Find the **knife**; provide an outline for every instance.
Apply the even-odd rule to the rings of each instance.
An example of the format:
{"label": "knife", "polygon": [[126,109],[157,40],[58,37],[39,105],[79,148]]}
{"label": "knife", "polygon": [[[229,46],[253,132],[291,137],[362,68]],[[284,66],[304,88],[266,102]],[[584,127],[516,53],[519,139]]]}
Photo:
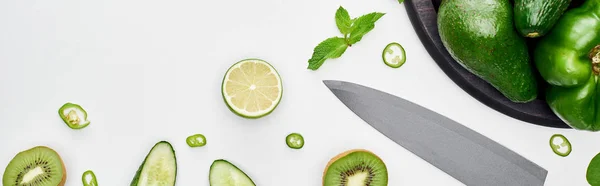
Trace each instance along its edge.
{"label": "knife", "polygon": [[548,171],[534,163],[496,142],[446,117],[406,100],[384,92],[353,83],[341,81],[325,80],[324,83],[341,102],[368,124],[393,141],[466,185],[499,186],[535,186],[544,184]]}

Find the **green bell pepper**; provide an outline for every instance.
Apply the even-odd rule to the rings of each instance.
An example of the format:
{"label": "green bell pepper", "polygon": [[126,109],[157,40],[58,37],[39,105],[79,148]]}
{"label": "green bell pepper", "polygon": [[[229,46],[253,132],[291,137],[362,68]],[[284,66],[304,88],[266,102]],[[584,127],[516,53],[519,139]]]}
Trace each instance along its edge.
{"label": "green bell pepper", "polygon": [[559,20],[549,34],[542,38],[538,43],[534,52],[534,62],[544,80],[550,84],[547,91],[546,100],[553,112],[566,123],[574,129],[590,131],[600,131],[600,99],[598,99],[600,91],[598,76],[600,73],[600,21],[600,0],[588,0],[579,7],[568,10]]}

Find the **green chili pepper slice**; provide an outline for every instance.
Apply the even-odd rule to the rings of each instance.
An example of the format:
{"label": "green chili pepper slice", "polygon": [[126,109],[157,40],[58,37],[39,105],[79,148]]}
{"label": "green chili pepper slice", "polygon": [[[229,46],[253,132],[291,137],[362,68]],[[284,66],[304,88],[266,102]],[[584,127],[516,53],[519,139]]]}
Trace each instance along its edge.
{"label": "green chili pepper slice", "polygon": [[67,124],[67,126],[73,129],[81,129],[87,127],[90,123],[91,122],[87,120],[87,113],[80,105],[71,103],[65,103],[58,111],[59,115],[63,121]]}
{"label": "green chili pepper slice", "polygon": [[205,146],[207,142],[205,136],[201,134],[194,134],[196,135],[192,135],[188,137],[187,136],[186,143],[191,147],[200,147]]}
{"label": "green chili pepper slice", "polygon": [[569,142],[567,138],[560,134],[554,134],[550,139],[549,144],[550,142],[550,147],[551,147],[554,153],[560,156],[565,157],[569,155],[571,153],[572,149],[571,143]]}
{"label": "green chili pepper slice", "polygon": [[398,43],[394,42],[389,44],[384,48],[382,55],[383,60],[386,65],[393,68],[398,68],[402,66],[405,62],[406,60],[406,56],[404,48]]}
{"label": "green chili pepper slice", "polygon": [[88,170],[84,172],[82,176],[82,181],[84,186],[98,186],[97,180],[95,174],[90,170]]}
{"label": "green chili pepper slice", "polygon": [[304,140],[303,136],[297,133],[290,133],[286,138],[286,142],[287,146],[293,149],[299,149],[303,147],[304,145]]}

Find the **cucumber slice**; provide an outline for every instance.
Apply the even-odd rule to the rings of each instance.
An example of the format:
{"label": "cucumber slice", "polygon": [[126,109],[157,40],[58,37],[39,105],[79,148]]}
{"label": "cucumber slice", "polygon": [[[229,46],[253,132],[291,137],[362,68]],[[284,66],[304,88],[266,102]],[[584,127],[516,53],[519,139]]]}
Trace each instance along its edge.
{"label": "cucumber slice", "polygon": [[402,66],[405,62],[406,60],[406,56],[404,48],[398,43],[393,42],[393,43],[388,44],[384,49],[382,55],[383,60],[386,65],[393,68],[398,68]]}
{"label": "cucumber slice", "polygon": [[248,175],[247,175],[241,170],[236,167],[236,166],[225,160],[220,159],[214,161],[210,168],[209,178],[210,186],[255,186],[255,184]]}
{"label": "cucumber slice", "polygon": [[160,141],[154,145],[137,171],[135,176],[130,186],[173,186],[175,185],[177,170],[177,165],[175,153],[170,143],[165,141]]}

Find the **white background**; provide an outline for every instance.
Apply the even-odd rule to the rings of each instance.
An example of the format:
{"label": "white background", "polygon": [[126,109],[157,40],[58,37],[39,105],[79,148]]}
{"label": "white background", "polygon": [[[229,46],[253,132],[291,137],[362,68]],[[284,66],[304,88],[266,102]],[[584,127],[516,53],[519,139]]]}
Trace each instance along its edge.
{"label": "white background", "polygon": [[[67,185],[81,185],[81,174],[88,169],[95,171],[101,185],[128,185],[144,157],[152,146],[160,140],[169,140],[176,150],[178,163],[177,185],[208,185],[208,170],[213,160],[223,158],[239,166],[260,186],[297,186],[320,185],[324,167],[330,158],[343,151],[356,148],[368,149],[379,155],[387,165],[390,177],[388,185],[458,185],[462,184],[381,135],[348,110],[320,81],[327,79],[345,80],[373,87],[413,101],[451,118],[495,140],[549,170],[546,185],[587,185],[585,174],[588,163],[600,150],[600,134],[541,127],[513,119],[483,105],[454,84],[431,59],[412,28],[404,7],[395,0],[310,0],[302,1],[280,0],[247,1],[239,0],[217,1],[183,0],[164,1],[148,0],[116,0],[94,1],[62,0],[48,1],[34,0],[2,0],[0,6],[0,173],[17,152],[39,145],[46,145],[58,151],[64,159],[68,173]],[[229,66],[243,58],[261,58],[273,64],[284,80],[284,96],[278,108],[269,116],[256,120],[243,119],[229,112],[221,97],[220,88],[223,75]],[[306,69],[312,50],[320,41],[339,34],[334,22],[334,13],[341,4],[354,17],[375,11],[388,13],[377,22],[375,29],[338,59],[327,61],[317,72]],[[91,125],[83,130],[71,130],[58,118],[57,109],[66,102],[80,103],[88,112]],[[390,42],[398,42],[405,47],[408,60],[402,68],[394,69],[385,66],[380,58],[383,47]],[[574,150],[566,159],[553,154],[548,144],[549,137],[555,133],[562,133],[571,140]],[[294,150],[285,146],[285,135],[296,131],[304,135],[306,142],[304,149]],[[207,137],[208,145],[201,148],[189,148],[185,142],[186,136],[201,132]]]}

